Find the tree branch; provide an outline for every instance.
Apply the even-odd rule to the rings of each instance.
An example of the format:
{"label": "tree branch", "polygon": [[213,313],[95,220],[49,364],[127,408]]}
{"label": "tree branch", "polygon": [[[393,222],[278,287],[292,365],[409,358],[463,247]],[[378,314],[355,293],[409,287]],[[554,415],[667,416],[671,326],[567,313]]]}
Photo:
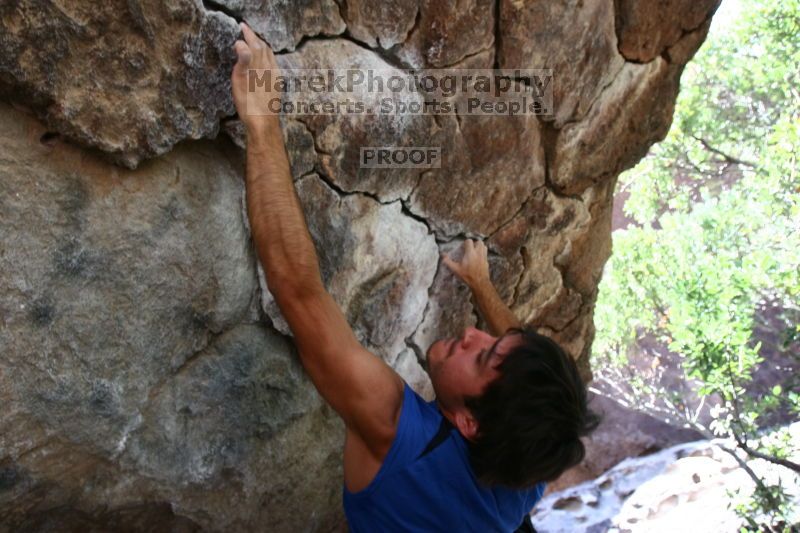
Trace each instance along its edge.
{"label": "tree branch", "polygon": [[728,163],[746,166],[752,168],[758,168],[757,164],[752,162],[740,159],[732,156],[710,145],[704,138],[692,135],[694,139],[702,144],[705,149],[720,156]]}
{"label": "tree branch", "polygon": [[784,467],[800,474],[800,464],[795,463],[786,459],[779,458],[759,451],[752,448],[747,444],[747,433],[744,427],[738,405],[738,396],[736,392],[736,383],[730,367],[730,358],[728,358],[727,367],[729,378],[731,382],[732,392],[732,402],[734,411],[735,421],[744,436],[738,434],[731,428],[730,433],[739,448],[746,452],[750,456],[762,459]]}
{"label": "tree branch", "polygon": [[720,445],[721,449],[733,457],[739,465],[749,476],[769,501],[770,505],[772,506],[772,510],[779,510],[779,503],[777,502],[764,484],[760,477],[750,468],[746,461],[738,456],[734,450]]}
{"label": "tree branch", "polygon": [[787,468],[799,474],[800,474],[800,464],[784,459],[769,455],[754,449],[749,446],[746,441],[739,436],[732,432],[734,438],[739,448],[746,452],[750,456],[762,459]]}

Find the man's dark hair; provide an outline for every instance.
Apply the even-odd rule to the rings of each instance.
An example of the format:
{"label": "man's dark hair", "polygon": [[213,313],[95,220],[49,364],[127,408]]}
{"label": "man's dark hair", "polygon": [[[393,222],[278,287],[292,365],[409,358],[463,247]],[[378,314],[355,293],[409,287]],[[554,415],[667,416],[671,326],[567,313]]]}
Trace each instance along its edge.
{"label": "man's dark hair", "polygon": [[597,425],[600,419],[587,407],[587,391],[574,362],[557,343],[529,328],[509,330],[521,334],[522,343],[511,350],[498,367],[501,375],[489,385],[481,396],[466,398],[466,404],[478,422],[478,433],[474,441],[469,443],[471,463],[476,474],[483,483],[518,488],[529,487],[541,481],[552,481],[568,468],[580,462],[586,453],[580,437],[589,434]]}

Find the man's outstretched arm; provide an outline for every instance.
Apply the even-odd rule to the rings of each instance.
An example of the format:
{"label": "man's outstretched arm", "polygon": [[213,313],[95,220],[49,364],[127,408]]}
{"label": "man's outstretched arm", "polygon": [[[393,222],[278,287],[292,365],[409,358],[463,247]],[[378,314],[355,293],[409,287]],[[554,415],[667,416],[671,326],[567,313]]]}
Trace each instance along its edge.
{"label": "man's outstretched arm", "polygon": [[470,238],[463,243],[464,251],[461,261],[455,261],[443,253],[443,261],[471,290],[482,316],[486,320],[491,334],[498,337],[504,334],[508,329],[521,327],[520,321],[500,297],[490,279],[487,251],[486,245],[482,241],[474,242]]}
{"label": "man's outstretched arm", "polygon": [[325,288],[321,278],[316,252],[307,227],[302,207],[295,190],[277,115],[248,115],[246,107],[247,69],[278,69],[272,50],[242,23],[245,42],[237,40],[235,47],[238,57],[232,76],[233,95],[237,110],[247,129],[246,192],[248,216],[257,253],[265,272],[268,287],[292,331],[301,360],[313,383],[322,396],[344,420],[349,430],[357,435],[372,452],[378,455],[387,450],[394,435],[403,395],[403,383],[400,377],[379,358],[370,353],[359,343],[341,310]]}

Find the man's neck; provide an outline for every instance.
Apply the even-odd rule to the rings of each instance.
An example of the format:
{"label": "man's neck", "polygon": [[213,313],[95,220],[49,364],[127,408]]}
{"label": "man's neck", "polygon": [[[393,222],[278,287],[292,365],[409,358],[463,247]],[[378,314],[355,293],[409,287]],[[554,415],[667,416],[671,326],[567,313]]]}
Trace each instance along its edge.
{"label": "man's neck", "polygon": [[454,415],[448,410],[442,406],[438,399],[435,399],[434,402],[439,412],[442,416],[444,418],[450,423],[450,425],[457,429],[457,427]]}

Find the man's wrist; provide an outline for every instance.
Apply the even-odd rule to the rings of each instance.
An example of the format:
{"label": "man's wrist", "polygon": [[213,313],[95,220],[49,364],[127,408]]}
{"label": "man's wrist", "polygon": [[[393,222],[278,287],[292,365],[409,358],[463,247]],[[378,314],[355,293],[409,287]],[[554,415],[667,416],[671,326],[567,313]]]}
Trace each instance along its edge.
{"label": "man's wrist", "polygon": [[246,134],[248,146],[255,148],[274,142],[276,136],[282,140],[282,134],[279,119],[279,115],[269,115],[262,117],[264,121],[259,121],[258,125],[246,125]]}
{"label": "man's wrist", "polygon": [[494,289],[490,279],[487,277],[482,277],[477,279],[469,281],[468,285],[473,293],[478,294],[485,294],[487,290]]}

